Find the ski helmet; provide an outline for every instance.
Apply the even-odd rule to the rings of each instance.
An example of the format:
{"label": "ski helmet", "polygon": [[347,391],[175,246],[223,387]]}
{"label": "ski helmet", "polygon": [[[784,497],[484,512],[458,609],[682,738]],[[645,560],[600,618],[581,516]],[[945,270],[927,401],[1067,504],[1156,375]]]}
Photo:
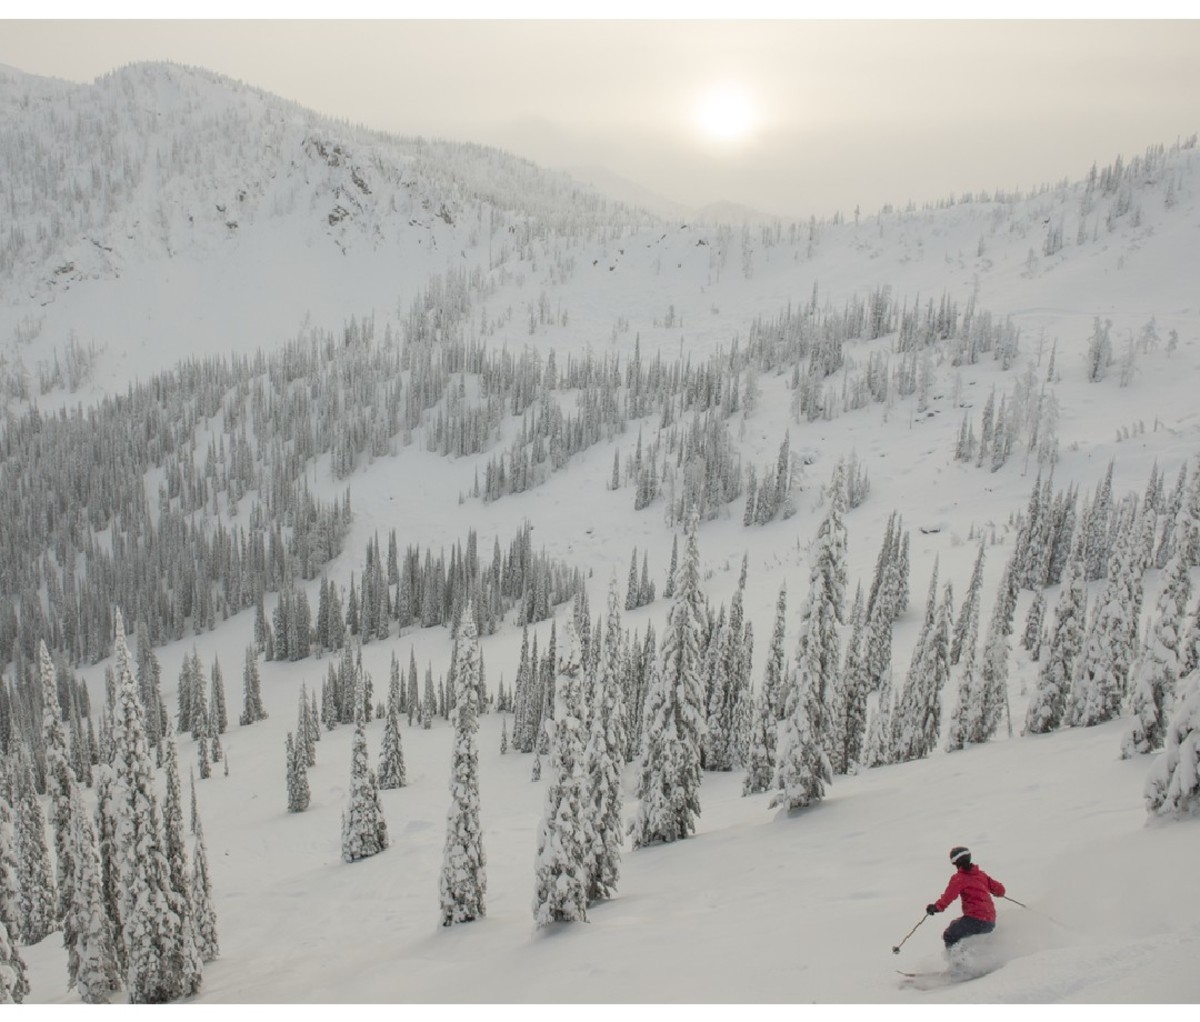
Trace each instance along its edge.
{"label": "ski helmet", "polygon": [[949,856],[952,863],[956,866],[963,868],[970,866],[971,862],[971,854],[969,849],[964,846],[955,846],[950,851]]}

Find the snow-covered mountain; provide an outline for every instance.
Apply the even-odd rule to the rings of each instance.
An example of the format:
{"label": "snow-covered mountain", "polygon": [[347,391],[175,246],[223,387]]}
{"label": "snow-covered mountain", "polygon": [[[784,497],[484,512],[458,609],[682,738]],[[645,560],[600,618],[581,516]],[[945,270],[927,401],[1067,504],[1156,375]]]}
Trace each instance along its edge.
{"label": "snow-covered mountain", "polygon": [[[894,621],[893,687],[904,688],[934,566],[959,611],[982,543],[981,649],[1012,552],[1027,548],[1035,478],[1082,516],[1112,463],[1111,535],[1137,500],[1156,546],[1174,525],[1167,498],[1180,471],[1198,476],[1200,158],[1194,138],[1087,169],[1024,194],[963,196],[917,208],[799,223],[664,219],[494,149],[370,133],[196,68],[135,64],[83,87],[0,68],[0,381],[8,408],[0,512],[6,611],[0,633],[12,693],[42,637],[87,686],[94,717],[104,700],[111,601],[154,634],[164,702],[173,719],[186,658],[222,663],[232,705],[260,602],[268,618],[299,592],[316,609],[330,580],[344,603],[379,574],[389,533],[423,565],[468,548],[483,562],[543,553],[542,575],[586,590],[593,620],[644,563],[657,597],[622,613],[626,629],[663,636],[671,600],[662,595],[687,505],[701,506],[700,579],[713,613],[732,602],[745,553],[754,689],[761,688],[780,585],[787,585],[786,655],[793,664],[828,485],[841,459],[855,466],[859,500],[847,512],[846,595],[869,587],[893,511],[909,536],[910,606]],[[625,851],[616,897],[589,908],[588,923],[533,928],[534,860],[549,771],[531,783],[532,756],[509,748],[515,719],[493,706],[480,728],[480,808],[488,866],[488,916],[443,930],[437,905],[453,729],[445,719],[402,729],[409,784],[381,795],[392,843],[384,853],[346,865],[338,844],[350,777],[351,727],[324,731],[307,812],[287,814],[283,755],[301,687],[319,694],[339,654],[263,661],[265,719],[221,735],[230,770],[197,782],[223,954],[206,968],[199,1001],[1192,1001],[1200,991],[1194,973],[1200,886],[1189,884],[1197,821],[1148,826],[1141,790],[1156,754],[1117,759],[1130,719],[1022,736],[1042,666],[1019,641],[1040,584],[1018,594],[1007,653],[1006,722],[986,744],[945,752],[961,667],[941,691],[941,735],[929,756],[834,777],[821,803],[789,815],[742,791],[743,770],[704,773],[697,834],[683,842]],[[898,959],[890,951],[946,883],[946,849],[963,842],[1027,909],[1001,902],[997,972],[934,992],[897,989],[896,965],[937,966],[941,918],[918,929]],[[360,655],[380,700],[394,659],[441,680],[451,664],[445,609],[429,606],[403,621],[395,604]],[[521,604],[501,606],[499,585],[480,645],[490,697],[516,685],[524,618],[545,651],[552,622]],[[36,1002],[70,1001],[63,950],[55,934],[23,949]],[[773,480],[786,437],[789,486],[759,523],[749,487]],[[1166,565],[1142,571],[1141,636],[1152,633]],[[625,817],[633,815],[638,768],[624,772]],[[365,729],[375,763],[385,724],[374,719]],[[1047,631],[1063,586],[1043,589]],[[178,736],[185,772],[203,743]],[[559,635],[572,609],[554,607]],[[1091,579],[1092,607],[1108,583]]]}

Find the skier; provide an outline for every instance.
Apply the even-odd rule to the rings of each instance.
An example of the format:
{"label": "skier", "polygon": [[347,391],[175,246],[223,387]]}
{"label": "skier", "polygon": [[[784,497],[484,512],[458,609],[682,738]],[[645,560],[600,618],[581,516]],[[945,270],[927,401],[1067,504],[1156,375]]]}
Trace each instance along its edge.
{"label": "skier", "polygon": [[992,932],[995,927],[996,911],[991,895],[1004,897],[1006,887],[972,863],[969,848],[957,846],[950,850],[950,859],[957,869],[941,897],[926,907],[926,912],[931,916],[944,910],[961,895],[963,915],[951,923],[942,934],[947,952],[963,938]]}

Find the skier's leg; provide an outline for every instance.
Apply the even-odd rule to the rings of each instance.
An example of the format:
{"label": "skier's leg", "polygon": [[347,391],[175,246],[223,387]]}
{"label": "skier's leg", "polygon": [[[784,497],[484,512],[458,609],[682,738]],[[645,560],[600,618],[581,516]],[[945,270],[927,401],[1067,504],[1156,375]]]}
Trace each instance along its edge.
{"label": "skier's leg", "polygon": [[964,937],[969,935],[973,932],[970,927],[971,920],[967,917],[963,916],[952,921],[943,933],[943,939],[947,951]]}

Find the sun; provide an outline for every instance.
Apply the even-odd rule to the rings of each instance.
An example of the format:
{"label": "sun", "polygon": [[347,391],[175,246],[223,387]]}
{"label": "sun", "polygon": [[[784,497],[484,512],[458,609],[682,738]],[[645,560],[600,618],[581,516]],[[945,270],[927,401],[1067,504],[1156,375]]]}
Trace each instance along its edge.
{"label": "sun", "polygon": [[697,129],[705,136],[715,141],[727,143],[738,142],[748,137],[756,128],[759,118],[754,100],[747,90],[735,83],[725,83],[710,88],[697,99],[693,112],[693,121]]}

